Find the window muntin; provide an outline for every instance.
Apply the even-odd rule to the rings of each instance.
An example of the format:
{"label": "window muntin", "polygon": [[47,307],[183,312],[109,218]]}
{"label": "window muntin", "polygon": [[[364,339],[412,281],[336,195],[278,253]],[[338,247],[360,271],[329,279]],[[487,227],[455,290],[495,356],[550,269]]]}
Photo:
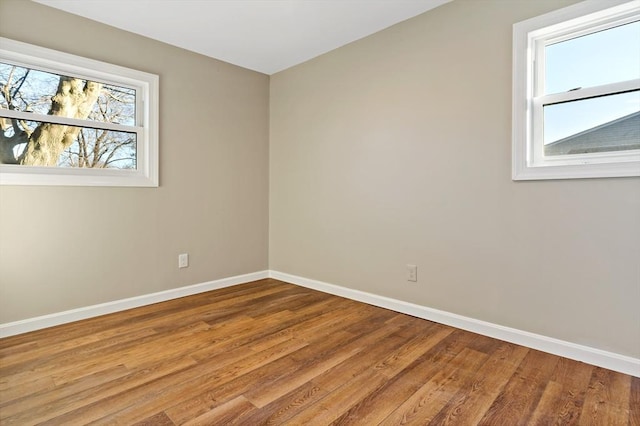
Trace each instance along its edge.
{"label": "window muntin", "polygon": [[514,30],[513,178],[517,180],[584,177],[629,176],[640,175],[640,151],[636,142],[637,132],[633,132],[640,106],[640,59],[634,51],[640,47],[640,2],[618,1],[610,8],[601,3],[589,1],[516,24]]}
{"label": "window muntin", "polygon": [[[0,184],[135,186],[157,186],[158,88],[158,76],[0,38],[0,123],[2,127],[0,137]],[[64,149],[51,150],[47,146],[43,149],[33,142],[37,134],[53,128],[52,134],[65,136],[54,141],[64,141]],[[6,143],[17,133],[21,136],[10,146]]]}
{"label": "window muntin", "polygon": [[[588,131],[595,131],[605,126],[629,126],[631,131],[638,123],[634,118],[640,110],[640,91],[636,91],[600,97],[581,99],[575,101],[543,106],[544,112],[544,146],[555,143],[561,140],[576,136]],[[622,138],[631,136],[621,128],[618,133],[611,131],[605,133],[599,132],[613,137],[617,135]],[[601,145],[612,147],[616,145],[614,140],[603,140]],[[620,144],[620,150],[631,149],[623,147],[630,144]],[[619,120],[630,120],[622,123]]]}

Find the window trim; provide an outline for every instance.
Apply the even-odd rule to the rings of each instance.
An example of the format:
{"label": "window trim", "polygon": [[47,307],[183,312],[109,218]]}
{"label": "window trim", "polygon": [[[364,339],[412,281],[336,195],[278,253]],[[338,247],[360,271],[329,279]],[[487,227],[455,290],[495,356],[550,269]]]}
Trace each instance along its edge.
{"label": "window trim", "polygon": [[109,123],[102,123],[98,126],[87,126],[88,121],[18,111],[2,110],[3,116],[12,116],[16,118],[27,118],[34,121],[44,121],[62,124],[81,124],[81,127],[95,127],[120,131],[133,131],[138,135],[136,139],[136,170],[87,168],[45,167],[0,164],[0,185],[99,186],[146,187],[159,187],[159,171],[158,167],[159,147],[159,79],[157,75],[70,54],[9,39],[0,37],[0,59],[26,67],[128,87],[136,90],[136,126],[125,126]]}
{"label": "window trim", "polygon": [[521,180],[586,178],[640,176],[640,150],[618,151],[613,152],[565,155],[555,158],[542,156],[542,106],[561,101],[586,99],[605,93],[611,94],[640,87],[640,79],[594,87],[565,93],[545,95],[541,93],[543,86],[534,80],[540,77],[540,69],[544,70],[544,63],[535,55],[541,56],[544,45],[551,41],[557,42],[591,32],[638,19],[640,12],[640,0],[614,0],[607,2],[589,0],[514,24],[513,31],[513,93],[512,116],[512,180]]}

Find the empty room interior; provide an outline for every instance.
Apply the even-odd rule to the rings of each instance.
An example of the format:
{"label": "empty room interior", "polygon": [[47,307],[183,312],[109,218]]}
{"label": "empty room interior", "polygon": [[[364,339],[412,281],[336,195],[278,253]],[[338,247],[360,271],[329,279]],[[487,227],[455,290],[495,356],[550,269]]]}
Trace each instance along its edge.
{"label": "empty room interior", "polygon": [[[155,133],[158,142],[138,151],[137,169],[149,168],[149,185],[15,183],[39,166],[26,166],[27,151],[44,125],[27,130],[29,110],[15,107],[29,84],[0,68],[2,144],[23,133],[29,140],[14,164],[0,164],[0,311],[0,424],[146,424],[150,425],[299,424],[449,424],[470,425],[565,424],[640,425],[640,68],[630,65],[635,77],[595,84],[572,83],[564,89],[536,92],[542,71],[550,82],[554,72],[552,50],[593,23],[577,20],[560,35],[552,19],[568,19],[563,9],[601,18],[609,26],[589,34],[640,25],[639,2],[555,0],[413,0],[396,2],[399,6],[424,8],[322,51],[317,40],[333,40],[349,23],[337,1],[186,1],[193,24],[180,26],[180,16],[158,11],[180,1],[0,0],[0,63],[26,67],[29,62],[8,54],[9,46],[30,46],[29,55],[55,51],[157,76],[156,109],[134,131]],[[276,46],[303,47],[303,53],[287,64],[266,65],[282,51],[254,49],[247,64],[233,59],[252,51],[247,43],[217,54],[197,49],[231,45],[217,27],[250,16],[257,34],[272,25],[256,18],[269,7],[293,23],[309,5],[337,7],[337,16],[319,15],[299,27],[316,32],[314,37],[284,38]],[[562,107],[623,96],[626,113],[557,137],[554,144],[574,151],[544,151],[549,135],[536,132]],[[357,7],[361,21],[374,21],[368,13],[395,3],[390,0],[345,0],[344,8]],[[226,3],[230,16],[214,19],[203,12]],[[532,48],[545,52],[546,68],[540,71],[530,54]],[[163,37],[146,35],[160,21]],[[581,74],[564,62],[561,74]],[[599,59],[610,70],[622,65]],[[53,126],[74,123],[55,117]],[[201,42],[181,47],[179,40]],[[125,30],[118,22],[136,24]]]}

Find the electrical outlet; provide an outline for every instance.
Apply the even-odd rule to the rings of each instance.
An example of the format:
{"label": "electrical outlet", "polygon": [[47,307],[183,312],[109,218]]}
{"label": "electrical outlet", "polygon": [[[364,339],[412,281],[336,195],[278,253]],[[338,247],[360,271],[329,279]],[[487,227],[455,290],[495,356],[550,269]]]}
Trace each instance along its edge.
{"label": "electrical outlet", "polygon": [[189,266],[189,257],[188,253],[182,253],[184,254],[179,254],[178,259],[178,267],[181,268],[185,268]]}
{"label": "electrical outlet", "polygon": [[408,281],[417,282],[417,266],[415,265],[407,264],[407,279]]}

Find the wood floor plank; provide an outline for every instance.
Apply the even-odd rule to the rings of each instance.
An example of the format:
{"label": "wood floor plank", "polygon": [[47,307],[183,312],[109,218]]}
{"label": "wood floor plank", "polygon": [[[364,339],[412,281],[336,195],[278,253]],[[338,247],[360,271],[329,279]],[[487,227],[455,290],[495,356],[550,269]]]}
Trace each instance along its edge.
{"label": "wood floor plank", "polygon": [[9,357],[15,354],[29,354],[37,349],[41,346],[37,340],[33,340],[23,341],[25,334],[30,335],[33,333],[26,333],[21,335],[9,337],[0,340],[0,360],[9,359]]}
{"label": "wood floor plank", "polygon": [[[431,421],[435,424],[442,425],[468,424],[473,425],[478,424],[493,402],[528,353],[528,349],[503,342],[494,352],[488,352],[489,358],[478,369],[467,376],[464,385],[450,400]],[[496,344],[494,340],[494,349]]]}
{"label": "wood floor plank", "polygon": [[110,332],[119,327],[124,327],[129,330],[148,327],[149,323],[161,321],[166,325],[177,324],[184,325],[183,319],[203,312],[219,309],[226,306],[231,306],[243,300],[249,301],[263,295],[283,291],[291,287],[291,285],[282,286],[279,282],[272,280],[262,280],[237,286],[216,290],[214,299],[207,293],[176,299],[71,323],[6,338],[0,340],[0,351],[23,343],[36,342],[39,347],[50,347],[65,341],[85,336],[90,336],[103,332]]}
{"label": "wood floor plank", "polygon": [[[227,383],[218,382],[212,385],[207,392],[185,400],[184,404],[180,404],[167,410],[171,417],[178,420],[186,419],[218,405],[241,394],[249,395],[256,383],[260,383],[259,389],[263,389],[266,394],[270,384],[303,368],[307,365],[315,365],[313,361],[319,359],[329,363],[340,362],[341,356],[345,356],[341,346],[346,345],[357,336],[344,331],[340,331],[306,346],[287,357],[282,358],[239,377]],[[338,356],[332,356],[336,351],[343,352]],[[215,394],[215,398],[210,397]]]}
{"label": "wood floor plank", "polygon": [[639,409],[636,407],[629,407],[629,403],[631,387],[631,378],[632,377],[601,368],[595,367],[585,396],[584,403],[580,418],[580,424],[597,425],[603,424],[612,425],[617,425],[628,424],[630,416],[630,408]]}
{"label": "wood floor plank", "polygon": [[[180,321],[183,317],[189,315],[183,312],[179,312],[171,315],[136,322],[134,325],[130,324],[126,326],[126,333],[118,327],[114,331],[106,330],[99,337],[101,341],[97,344],[89,344],[81,345],[76,340],[72,340],[72,349],[67,351],[62,349],[60,342],[49,346],[49,351],[55,348],[55,354],[49,353],[49,356],[57,356],[57,361],[52,360],[49,363],[59,368],[66,364],[75,366],[74,354],[86,358],[87,352],[103,352],[106,348],[121,344],[123,339],[130,341],[132,345],[138,346],[142,343],[141,339],[145,336],[159,333],[149,327],[158,326],[158,321],[173,324],[173,332],[177,328],[191,328],[190,322]],[[25,357],[17,364],[13,366],[3,360],[0,369],[2,376],[10,375],[16,369],[25,372],[32,372],[37,369],[37,363],[42,360],[38,359],[30,363],[24,361],[29,357]],[[207,306],[199,306],[195,309],[190,310],[191,317],[212,310],[220,309],[223,304],[236,303],[238,298],[226,299]],[[277,293],[278,288],[270,288],[258,293],[260,295]],[[241,295],[241,301],[253,301],[251,294]],[[144,324],[144,329],[135,331]],[[122,351],[123,347],[119,347],[118,351]],[[128,316],[128,312],[123,314]],[[202,321],[197,321],[201,325]]]}
{"label": "wood floor plank", "polygon": [[[250,395],[252,389],[256,388],[255,383],[259,382],[258,390],[264,389],[264,394],[268,393],[267,387],[271,383],[297,371],[305,365],[294,361],[292,356],[288,356],[267,364],[227,382],[215,377],[211,384],[202,391],[190,397],[181,394],[182,402],[166,410],[173,420],[180,423],[190,418],[201,414],[223,403],[240,395]],[[336,346],[352,337],[349,333],[342,332],[335,334],[312,347],[306,344],[296,351],[299,357],[311,360],[315,356],[324,357],[317,354],[325,354],[329,351],[334,351]],[[240,363],[236,361],[231,365],[236,371]],[[337,362],[340,360],[328,358],[327,362]],[[314,364],[310,360],[308,364]]]}
{"label": "wood floor plank", "polygon": [[76,362],[81,362],[95,354],[103,355],[107,351],[114,348],[119,351],[128,343],[134,345],[146,338],[157,335],[156,331],[151,328],[146,328],[139,330],[121,329],[116,334],[105,333],[97,340],[93,339],[80,342],[76,339],[70,340],[71,345],[53,344],[48,349],[40,348],[34,350],[35,354],[28,354],[21,358],[8,359],[5,365],[5,358],[1,359],[0,373],[3,377],[14,376],[12,382],[17,384],[19,376],[24,376],[26,380],[31,380],[27,372],[34,374],[55,374],[55,372],[43,373],[42,366],[46,365],[51,366],[55,365],[57,370],[66,365],[76,366]]}
{"label": "wood floor plank", "polygon": [[[256,341],[261,341],[265,334],[271,334],[263,331],[266,329],[271,331],[271,327],[279,327],[279,325],[289,314],[283,310],[259,321],[250,317],[246,317],[246,321],[234,321],[234,318],[227,318],[222,323],[218,322],[211,324],[211,328],[215,329],[215,333],[206,345],[197,348],[193,348],[189,356],[198,361],[205,361],[225,351],[231,350],[243,346],[248,343]],[[290,334],[289,338],[295,337]]]}
{"label": "wood floor plank", "polygon": [[[50,376],[61,382],[74,380],[80,377],[104,370],[105,368],[117,366],[128,360],[138,359],[137,356],[142,356],[149,351],[147,344],[149,339],[157,341],[156,335],[125,343],[118,347],[113,347],[87,356],[83,354],[70,354],[62,359],[56,357],[28,370],[8,375],[14,383],[20,384],[40,376]],[[195,323],[181,329],[170,335],[175,339],[179,339],[184,336],[208,330],[208,326],[204,323]]]}
{"label": "wood floor plank", "polygon": [[631,377],[631,385],[629,401],[629,406],[630,410],[629,417],[629,424],[632,426],[640,426],[640,378],[636,377]]}
{"label": "wood floor plank", "polygon": [[221,405],[230,400],[235,398],[256,387],[256,383],[270,382],[278,378],[283,374],[287,374],[299,367],[289,358],[284,357],[274,362],[266,364],[247,373],[239,376],[225,383],[217,383],[213,382],[196,396],[181,397],[165,410],[179,424],[185,422]]}
{"label": "wood floor plank", "polygon": [[379,424],[388,426],[401,424],[420,425],[428,424],[437,414],[456,394],[464,385],[467,376],[480,365],[485,362],[488,355],[471,349],[464,348],[447,363],[441,363],[433,376],[385,419]]}
{"label": "wood floor plank", "polygon": [[233,425],[277,425],[288,424],[291,417],[297,414],[322,398],[329,393],[312,382],[308,382],[260,409],[254,410],[250,413],[239,416],[229,423]]}
{"label": "wood floor plank", "polygon": [[[345,425],[350,424],[377,424],[383,421],[394,410],[420,388],[424,383],[440,369],[439,363],[419,362],[414,361],[405,369],[396,371],[397,375],[390,375],[391,371],[379,371],[379,366],[387,362],[389,357],[383,361],[369,363],[376,370],[382,373],[388,379],[381,387],[368,395],[335,420],[333,424]],[[350,375],[355,375],[364,368],[354,365],[350,367]],[[334,375],[338,377],[350,377],[346,374],[335,370]],[[316,382],[327,381],[328,374],[314,381]],[[375,358],[379,359],[379,354],[374,353]],[[328,383],[333,384],[330,380]]]}
{"label": "wood floor plank", "polygon": [[32,381],[15,384],[8,378],[2,378],[1,382],[3,385],[0,389],[0,407],[1,407],[15,400],[23,397],[26,395],[32,395],[38,392],[49,390],[55,388],[55,381],[49,376],[35,377]]}
{"label": "wood floor plank", "polygon": [[325,352],[309,358],[308,362],[301,364],[301,368],[270,383],[263,383],[260,387],[245,393],[248,399],[254,403],[257,407],[263,407],[288,393],[293,390],[313,380],[326,371],[334,367],[359,354],[368,346],[367,342],[378,341],[385,337],[384,333],[389,331],[380,331],[360,339],[354,340],[345,345],[341,346],[340,351],[334,351],[330,356]]}
{"label": "wood floor plank", "polygon": [[340,387],[345,382],[361,374],[366,370],[371,369],[388,355],[388,347],[395,344],[400,345],[407,339],[394,333],[386,335],[380,330],[375,335],[377,344],[364,351],[360,350],[357,355],[349,358],[321,372],[312,379],[313,383],[322,389],[330,392]]}
{"label": "wood floor plank", "polygon": [[375,392],[384,385],[387,379],[378,372],[372,369],[367,369],[363,373],[352,378],[328,394],[294,416],[287,421],[293,424],[307,425],[313,423],[326,425],[330,424],[346,412],[354,405],[371,393]]}
{"label": "wood floor plank", "polygon": [[161,412],[140,421],[134,424],[133,426],[175,426],[175,423],[163,412]]}
{"label": "wood floor plank", "polygon": [[[81,416],[83,420],[90,418],[104,424],[127,424],[135,422],[169,405],[178,398],[188,398],[201,394],[214,383],[224,383],[268,363],[283,357],[305,346],[306,343],[293,338],[292,340],[273,347],[259,353],[254,353],[233,364],[233,369],[217,368],[215,363],[200,364],[193,367],[191,371],[185,371],[161,378],[154,383],[145,384],[129,391],[112,397],[107,401],[102,401],[102,404],[107,403],[121,408],[116,412],[105,417],[101,407],[95,407],[91,410],[82,410]],[[64,423],[71,423],[71,419],[75,418],[79,412],[75,412],[70,415],[68,422],[65,418],[55,419]]]}
{"label": "wood floor plank", "polygon": [[391,353],[383,360],[375,365],[373,368],[388,378],[394,377],[396,375],[433,347],[440,342],[454,331],[452,328],[442,326],[435,324],[429,324],[418,332],[416,337],[395,349],[391,348]]}
{"label": "wood floor plank", "polygon": [[349,364],[345,363],[315,379],[314,382],[328,390],[332,390],[338,387],[341,379],[358,376],[365,369],[370,368],[387,378],[383,386],[354,405],[336,420],[335,424],[377,424],[386,418],[395,407],[404,401],[419,388],[422,381],[433,373],[426,375],[415,367],[433,366],[435,371],[436,363],[416,362],[419,357],[423,356],[431,349],[452,333],[453,329],[431,323],[427,323],[420,329],[411,326],[412,334],[403,333],[408,327],[388,337],[398,337],[403,336],[405,343],[396,345],[391,342],[387,343],[380,342],[375,349],[354,360]]}
{"label": "wood floor plank", "polygon": [[515,425],[522,425],[527,424],[544,391],[547,384],[558,362],[558,357],[535,350],[530,350],[503,390],[478,424],[487,425],[493,425],[497,422],[504,422]]}
{"label": "wood floor plank", "polygon": [[[122,365],[118,365],[89,375],[84,375],[80,378],[74,381],[66,382],[62,385],[56,385],[53,380],[46,386],[39,380],[35,383],[29,383],[29,386],[22,385],[11,388],[6,391],[0,392],[0,407],[7,404],[12,403],[14,407],[19,406],[18,399],[23,398],[28,395],[29,405],[34,405],[36,406],[45,404],[53,398],[59,399],[73,395],[88,389],[102,386],[105,383],[110,383],[117,379],[131,375],[131,371]],[[43,385],[38,387],[35,385]]]}
{"label": "wood floor plank", "polygon": [[640,379],[354,301],[271,279],[266,279],[6,338],[0,340],[0,425],[53,425],[116,424],[165,426],[187,424],[220,425],[396,425],[400,424],[511,425],[591,424],[598,425],[640,425]]}
{"label": "wood floor plank", "polygon": [[[259,341],[268,336],[273,336],[277,333],[284,333],[291,337],[295,337],[297,331],[302,330],[302,334],[313,332],[311,325],[322,326],[318,325],[326,321],[330,323],[336,322],[334,311],[341,309],[341,305],[334,303],[333,305],[329,302],[321,302],[298,314],[294,314],[288,310],[284,310],[259,318],[252,318],[254,324],[260,326],[252,327],[246,327],[239,330],[235,330],[233,334],[229,333],[219,339],[228,343],[232,343],[234,347],[241,346]],[[199,350],[190,355],[197,360],[204,360],[228,348],[225,343],[222,348],[216,344],[211,344],[206,347]]]}
{"label": "wood floor plank", "polygon": [[593,367],[576,361],[565,359],[560,359],[550,380],[531,419],[529,424],[542,426],[552,424],[559,424],[568,425],[577,424],[582,411],[582,403],[591,378]]}
{"label": "wood floor plank", "polygon": [[[65,397],[58,397],[56,388],[34,401],[27,397],[21,398],[17,404],[10,404],[4,407],[0,411],[3,426],[13,424],[17,425],[36,424],[68,415],[71,421],[65,424],[78,424],[87,423],[81,416],[67,414],[70,412],[100,405],[102,401],[113,395],[122,394],[143,384],[168,376],[177,371],[183,370],[196,364],[192,359],[185,359],[179,361],[171,360],[157,365],[152,369],[137,371],[125,376]],[[100,406],[103,412],[109,411],[109,407]],[[54,424],[64,424],[62,421],[55,421]]]}
{"label": "wood floor plank", "polygon": [[241,395],[209,411],[182,424],[185,426],[198,426],[221,425],[229,425],[236,418],[255,409],[255,408],[245,397]]}

